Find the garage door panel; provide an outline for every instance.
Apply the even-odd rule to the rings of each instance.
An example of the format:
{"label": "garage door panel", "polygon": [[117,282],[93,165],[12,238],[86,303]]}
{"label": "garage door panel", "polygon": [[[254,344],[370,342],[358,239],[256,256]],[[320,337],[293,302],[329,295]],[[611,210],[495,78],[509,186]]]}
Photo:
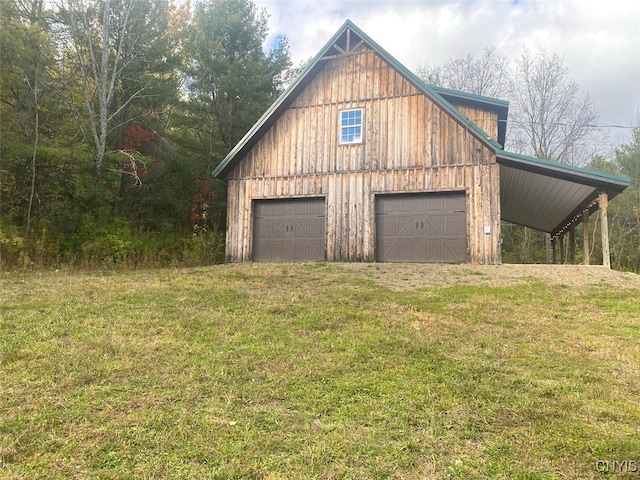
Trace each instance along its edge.
{"label": "garage door panel", "polygon": [[425,228],[422,229],[426,232],[426,237],[432,238],[433,237],[442,237],[444,230],[444,224],[442,216],[438,214],[432,215],[425,215],[426,217],[423,221],[425,224]]}
{"label": "garage door panel", "polygon": [[304,199],[260,200],[254,202],[254,222],[253,255],[254,261],[320,261],[325,259],[325,202],[323,198]]}
{"label": "garage door panel", "polygon": [[462,249],[466,250],[466,242],[458,239],[444,239],[431,239],[427,240],[427,249],[429,256],[431,262],[444,262],[442,263],[458,262],[462,261],[460,258],[460,253]]}
{"label": "garage door panel", "polygon": [[324,238],[325,220],[324,216],[320,217],[317,217],[305,219],[301,219],[297,220],[296,224],[295,235],[296,238]]}
{"label": "garage door panel", "polygon": [[297,200],[293,206],[294,214],[297,216],[320,216],[324,217],[325,213],[325,203],[324,199],[305,199],[305,200]]}
{"label": "garage door panel", "polygon": [[465,197],[461,195],[452,194],[442,195],[442,206],[443,210],[457,210],[464,211],[466,208],[465,201]]}
{"label": "garage door panel", "polygon": [[443,207],[443,198],[440,196],[434,196],[430,197],[425,197],[425,202],[426,208],[428,211],[437,212],[442,211]]}
{"label": "garage door panel", "polygon": [[269,202],[271,203],[266,203],[261,205],[261,215],[265,217],[281,217],[285,215],[285,210],[286,206],[281,204],[275,203]]}
{"label": "garage door panel", "polygon": [[312,250],[307,242],[303,241],[295,241],[293,250],[294,254],[293,258],[290,260],[297,261],[304,260],[310,257]]}
{"label": "garage door panel", "polygon": [[445,248],[444,243],[442,239],[426,239],[426,248],[429,255],[430,261],[436,262],[440,262],[444,261],[445,255]]}
{"label": "garage door panel", "polygon": [[392,242],[388,242],[380,246],[381,251],[382,249],[382,254],[385,258],[389,258],[390,260],[388,261],[393,261],[394,256],[398,250],[394,243],[390,243]]}
{"label": "garage door panel", "polygon": [[464,213],[455,213],[453,214],[443,214],[442,221],[442,232],[444,236],[451,237],[466,237],[466,218],[465,222],[459,221],[460,217],[464,217]]}
{"label": "garage door panel", "polygon": [[466,203],[465,193],[452,193],[450,194],[413,194],[376,196],[376,260],[394,262],[467,262]]}
{"label": "garage door panel", "polygon": [[268,237],[273,239],[280,238],[284,238],[285,229],[284,228],[284,223],[280,222],[275,222],[271,219],[260,219],[256,221],[256,234],[264,237]]}
{"label": "garage door panel", "polygon": [[258,250],[254,255],[258,258],[268,258],[275,259],[282,258],[285,252],[283,241],[278,241],[274,240],[274,241],[257,246]]}
{"label": "garage door panel", "polygon": [[[453,261],[451,262],[459,261],[459,252],[467,250],[467,244],[466,239],[453,239],[455,240],[450,240],[445,244],[447,248],[446,257],[446,261]],[[465,262],[466,260],[466,252],[465,254]]]}
{"label": "garage door panel", "polygon": [[385,257],[391,262],[414,262],[417,254],[413,240],[405,239],[398,239],[391,242],[386,242],[383,247]]}
{"label": "garage door panel", "polygon": [[383,217],[382,214],[379,218],[382,228],[392,230],[399,231],[400,229],[399,224],[400,226],[400,219],[394,216],[384,215]]}

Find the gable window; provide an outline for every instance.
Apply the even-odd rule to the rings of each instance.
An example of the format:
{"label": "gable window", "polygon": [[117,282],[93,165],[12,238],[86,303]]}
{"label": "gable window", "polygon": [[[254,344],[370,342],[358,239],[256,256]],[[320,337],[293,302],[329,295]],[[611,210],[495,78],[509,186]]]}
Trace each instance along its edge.
{"label": "gable window", "polygon": [[363,139],[362,131],[363,123],[363,109],[352,109],[348,110],[344,110],[340,111],[340,144],[355,144],[362,143]]}

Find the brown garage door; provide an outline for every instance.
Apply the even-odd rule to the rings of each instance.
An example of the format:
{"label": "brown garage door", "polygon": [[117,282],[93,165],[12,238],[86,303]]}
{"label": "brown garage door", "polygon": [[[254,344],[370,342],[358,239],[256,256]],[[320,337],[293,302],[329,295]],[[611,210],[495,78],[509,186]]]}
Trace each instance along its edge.
{"label": "brown garage door", "polygon": [[305,198],[303,199],[264,200],[254,201],[254,218],[253,261],[325,261],[325,198]]}
{"label": "brown garage door", "polygon": [[447,194],[421,194],[381,195],[376,197],[376,260],[383,262],[467,262],[466,198],[464,193],[449,193]]}

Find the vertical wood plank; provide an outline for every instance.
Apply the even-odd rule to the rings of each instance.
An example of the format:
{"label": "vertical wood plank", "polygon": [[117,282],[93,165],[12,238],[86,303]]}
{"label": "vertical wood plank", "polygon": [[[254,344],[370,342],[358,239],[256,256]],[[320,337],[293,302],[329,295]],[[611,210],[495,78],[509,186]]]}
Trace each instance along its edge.
{"label": "vertical wood plank", "polygon": [[244,183],[243,209],[242,207],[243,217],[242,221],[243,231],[242,238],[243,236],[242,255],[242,261],[251,261],[251,238],[253,234],[253,225],[251,225],[252,214],[251,212],[253,189],[253,181],[247,180]]}
{"label": "vertical wood plank", "polygon": [[500,183],[500,168],[496,161],[495,153],[492,153],[492,164],[491,166],[493,173],[492,177],[493,181],[492,191],[494,208],[492,213],[494,233],[494,237],[493,242],[495,251],[494,260],[493,260],[495,264],[502,264],[501,219]]}
{"label": "vertical wood plank", "polygon": [[236,205],[235,198],[235,193],[237,181],[235,180],[229,180],[227,188],[227,219],[230,219],[227,222],[225,238],[225,262],[233,262],[235,261],[233,248],[234,234],[236,230],[235,225],[232,220],[236,219],[235,218]]}
{"label": "vertical wood plank", "polygon": [[374,259],[375,241],[374,236],[375,214],[371,184],[372,180],[372,172],[365,172],[363,175],[363,185],[362,192],[363,212],[362,211],[363,218],[363,238],[362,242],[363,248],[361,261],[373,261]]}
{"label": "vertical wood plank", "polygon": [[361,186],[358,172],[349,174],[349,187],[347,195],[349,198],[349,219],[348,226],[349,243],[346,255],[346,260],[351,261],[357,261],[358,256],[361,251],[361,246],[359,245],[361,238],[360,214],[359,209],[361,205]]}
{"label": "vertical wood plank", "polygon": [[301,170],[301,165],[304,159],[304,145],[309,142],[304,142],[305,138],[305,118],[307,109],[296,109],[296,115],[295,152],[293,160],[293,164],[292,175],[298,175]]}
{"label": "vertical wood plank", "polygon": [[320,151],[322,147],[320,139],[321,133],[323,128],[321,122],[322,108],[316,105],[311,110],[310,120],[309,118],[311,134],[305,141],[309,143],[308,156],[304,173],[316,174],[317,173],[322,172],[319,161],[320,155]]}
{"label": "vertical wood plank", "polygon": [[335,261],[335,239],[337,235],[336,228],[336,207],[335,203],[336,195],[335,174],[326,176],[327,206],[327,222],[326,226],[327,230],[326,234],[327,236],[327,261]]}

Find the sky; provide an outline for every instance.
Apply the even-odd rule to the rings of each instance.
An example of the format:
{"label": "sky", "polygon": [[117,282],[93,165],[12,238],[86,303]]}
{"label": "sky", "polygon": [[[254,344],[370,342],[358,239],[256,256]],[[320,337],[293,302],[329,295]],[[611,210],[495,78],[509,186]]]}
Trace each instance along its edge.
{"label": "sky", "polygon": [[[582,92],[588,92],[594,100],[600,115],[599,124],[630,126],[638,123],[640,112],[640,0],[412,0],[253,0],[257,6],[266,8],[269,15],[270,41],[282,35],[288,36],[294,65],[315,55],[348,18],[390,54],[413,72],[421,65],[441,65],[451,58],[456,59],[471,55],[479,58],[486,47],[496,47],[497,53],[511,59],[518,57],[526,45],[533,53],[541,48],[561,56],[569,70],[569,77],[578,84]],[[630,129],[604,127],[600,130],[611,148],[631,139]]]}

